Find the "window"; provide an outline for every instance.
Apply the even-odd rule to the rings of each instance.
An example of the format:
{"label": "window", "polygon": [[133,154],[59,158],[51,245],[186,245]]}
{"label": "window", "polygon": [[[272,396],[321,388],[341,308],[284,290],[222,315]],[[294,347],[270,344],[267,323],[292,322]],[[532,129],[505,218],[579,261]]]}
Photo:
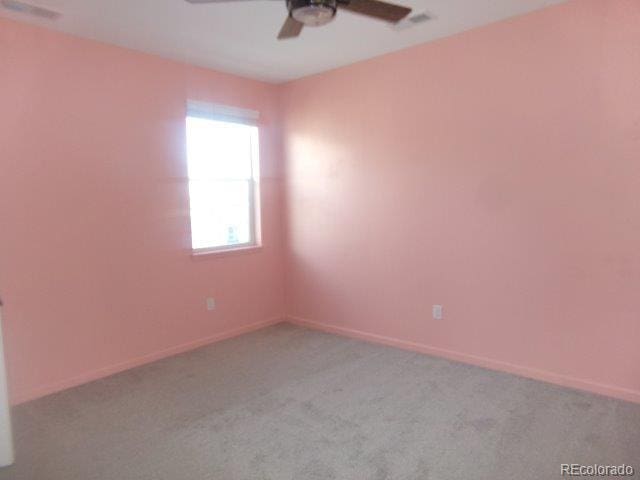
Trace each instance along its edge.
{"label": "window", "polygon": [[241,110],[224,107],[224,115],[217,112],[213,105],[203,108],[190,106],[186,122],[192,248],[196,251],[218,251],[258,245],[259,229],[258,201],[259,197],[258,149],[258,128],[247,121],[258,116],[256,112],[251,115],[244,114]]}

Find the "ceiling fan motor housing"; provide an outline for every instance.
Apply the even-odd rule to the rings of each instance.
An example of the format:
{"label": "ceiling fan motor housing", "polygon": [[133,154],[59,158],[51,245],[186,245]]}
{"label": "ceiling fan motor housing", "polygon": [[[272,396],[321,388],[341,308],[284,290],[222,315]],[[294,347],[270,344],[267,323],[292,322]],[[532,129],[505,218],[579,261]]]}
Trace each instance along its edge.
{"label": "ceiling fan motor housing", "polygon": [[337,6],[337,0],[287,0],[287,7],[292,17],[306,26],[321,26],[331,21],[336,14]]}

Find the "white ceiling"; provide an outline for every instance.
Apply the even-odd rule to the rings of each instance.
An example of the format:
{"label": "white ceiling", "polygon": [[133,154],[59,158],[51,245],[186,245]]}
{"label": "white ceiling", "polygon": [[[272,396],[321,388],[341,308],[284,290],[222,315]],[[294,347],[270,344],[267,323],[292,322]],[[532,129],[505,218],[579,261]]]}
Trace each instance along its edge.
{"label": "white ceiling", "polygon": [[413,14],[426,11],[434,19],[398,32],[385,23],[340,10],[333,22],[323,27],[305,28],[299,38],[279,41],[276,36],[287,14],[284,0],[233,1],[228,3],[193,5],[181,0],[25,0],[29,3],[58,11],[64,14],[58,20],[50,21],[19,14],[0,8],[0,15],[45,26],[77,35],[202,66],[271,82],[282,82],[327,70],[435,39],[562,2],[567,0],[394,0],[414,9]]}

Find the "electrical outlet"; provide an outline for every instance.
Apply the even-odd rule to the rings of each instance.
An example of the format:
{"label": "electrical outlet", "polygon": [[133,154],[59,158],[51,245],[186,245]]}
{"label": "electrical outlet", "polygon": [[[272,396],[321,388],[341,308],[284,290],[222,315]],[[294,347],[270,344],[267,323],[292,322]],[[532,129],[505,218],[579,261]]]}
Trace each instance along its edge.
{"label": "electrical outlet", "polygon": [[438,320],[442,320],[443,318],[443,306],[441,305],[433,305],[432,310],[433,319]]}
{"label": "electrical outlet", "polygon": [[206,300],[206,306],[208,311],[212,311],[216,309],[216,303],[214,298],[210,297],[209,296]]}

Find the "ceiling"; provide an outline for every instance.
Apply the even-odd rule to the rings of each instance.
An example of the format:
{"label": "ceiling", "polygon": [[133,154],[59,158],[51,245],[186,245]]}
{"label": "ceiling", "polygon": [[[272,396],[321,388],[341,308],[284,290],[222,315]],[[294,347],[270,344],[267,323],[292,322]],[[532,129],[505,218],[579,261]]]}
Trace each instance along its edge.
{"label": "ceiling", "polygon": [[277,40],[276,36],[287,14],[284,0],[237,1],[226,3],[194,5],[181,0],[25,0],[28,3],[58,11],[63,15],[56,20],[45,20],[0,8],[1,16],[36,24],[81,36],[201,66],[276,83],[298,78],[450,35],[469,29],[559,3],[566,0],[394,0],[414,9],[412,15],[426,11],[433,19],[401,30],[394,30],[389,24],[340,10],[334,21],[323,27],[306,27],[298,39]]}

